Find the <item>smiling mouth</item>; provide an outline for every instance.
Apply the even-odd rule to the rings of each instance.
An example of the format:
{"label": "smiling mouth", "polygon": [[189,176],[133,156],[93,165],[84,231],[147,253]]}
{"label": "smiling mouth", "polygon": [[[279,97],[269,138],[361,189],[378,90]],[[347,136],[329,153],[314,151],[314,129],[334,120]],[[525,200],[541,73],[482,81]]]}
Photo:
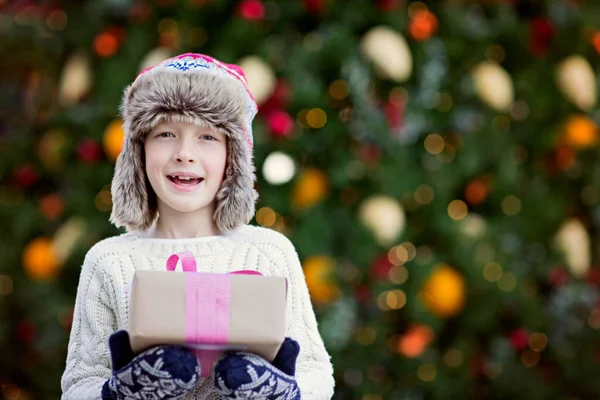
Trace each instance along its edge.
{"label": "smiling mouth", "polygon": [[204,180],[204,178],[200,178],[180,179],[180,178],[168,175],[168,179],[177,184],[184,185],[194,185],[200,183]]}

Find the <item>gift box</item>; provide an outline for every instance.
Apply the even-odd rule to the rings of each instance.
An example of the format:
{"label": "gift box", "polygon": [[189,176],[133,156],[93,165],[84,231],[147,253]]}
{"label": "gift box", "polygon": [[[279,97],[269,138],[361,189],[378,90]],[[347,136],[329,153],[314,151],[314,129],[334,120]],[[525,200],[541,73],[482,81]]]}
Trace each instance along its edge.
{"label": "gift box", "polygon": [[[229,274],[197,273],[195,260],[189,251],[171,255],[167,261],[166,271],[135,270],[130,292],[129,321],[128,331],[132,350],[136,353],[153,346],[167,344],[181,344],[193,349],[201,361],[202,376],[208,376],[212,364],[223,350],[242,350],[257,354],[269,361],[273,360],[285,338],[285,316],[287,292],[287,282],[284,277],[263,276],[255,271],[241,271]],[[183,272],[174,272],[179,258],[182,262]]]}

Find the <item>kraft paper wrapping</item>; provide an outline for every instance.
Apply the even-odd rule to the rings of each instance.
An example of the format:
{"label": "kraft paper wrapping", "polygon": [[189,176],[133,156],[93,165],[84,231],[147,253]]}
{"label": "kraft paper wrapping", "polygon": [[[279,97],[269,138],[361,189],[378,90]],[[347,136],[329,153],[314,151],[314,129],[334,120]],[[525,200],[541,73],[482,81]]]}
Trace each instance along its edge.
{"label": "kraft paper wrapping", "polygon": [[[285,338],[287,283],[284,277],[249,275],[227,275],[230,282],[230,311],[227,344],[201,343],[186,342],[186,279],[188,274],[211,275],[201,273],[139,270],[135,271],[130,294],[129,321],[129,333],[132,350],[137,353],[149,347],[165,344],[178,344],[200,349],[215,350],[243,350],[257,354],[269,361],[273,360]],[[198,321],[199,325],[205,321]]]}

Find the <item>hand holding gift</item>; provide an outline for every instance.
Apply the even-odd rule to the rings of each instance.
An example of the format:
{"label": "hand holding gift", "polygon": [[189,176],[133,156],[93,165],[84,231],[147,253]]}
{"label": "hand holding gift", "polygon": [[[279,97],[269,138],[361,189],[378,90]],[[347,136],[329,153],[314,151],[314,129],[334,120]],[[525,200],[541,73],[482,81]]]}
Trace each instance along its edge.
{"label": "hand holding gift", "polygon": [[272,364],[254,354],[243,352],[235,352],[228,355],[216,364],[214,382],[215,386],[220,394],[226,399],[260,399],[297,400],[301,399],[300,391],[295,378],[296,361],[300,350],[299,344],[291,338],[286,338]]}
{"label": "hand holding gift", "polygon": [[[119,400],[129,398],[166,399],[177,398],[191,391],[196,384],[200,373],[200,365],[195,355],[184,347],[173,345],[155,346],[135,356],[131,348],[127,331],[121,330],[112,334],[109,339],[109,345],[112,363],[112,377],[107,380],[102,389],[102,400]],[[152,368],[143,368],[142,364],[151,366]]]}

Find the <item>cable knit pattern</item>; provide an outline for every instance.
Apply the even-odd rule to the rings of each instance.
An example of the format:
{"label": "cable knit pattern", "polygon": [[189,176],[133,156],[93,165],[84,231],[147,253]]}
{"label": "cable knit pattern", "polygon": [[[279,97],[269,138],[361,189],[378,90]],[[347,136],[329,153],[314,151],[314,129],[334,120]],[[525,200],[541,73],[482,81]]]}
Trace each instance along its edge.
{"label": "cable knit pattern", "polygon": [[[318,330],[316,319],[299,259],[294,247],[287,237],[273,230],[249,225],[245,225],[232,232],[221,236],[183,239],[162,239],[145,237],[143,233],[128,233],[105,239],[95,244],[87,253],[83,264],[78,286],[65,370],[61,382],[63,394],[62,400],[101,399],[102,386],[111,375],[110,355],[108,341],[109,335],[120,329],[127,329],[128,321],[129,287],[136,269],[151,270],[165,270],[166,259],[172,254],[183,251],[191,251],[196,258],[199,272],[225,273],[242,269],[254,269],[268,276],[287,276],[289,288],[287,308],[286,335],[298,341],[301,349],[296,366],[296,377],[303,400],[331,399],[334,390],[333,369],[330,359]],[[185,400],[198,399],[216,400],[220,398],[213,385],[214,378],[212,372],[210,377],[200,378],[193,391],[181,399]]]}

